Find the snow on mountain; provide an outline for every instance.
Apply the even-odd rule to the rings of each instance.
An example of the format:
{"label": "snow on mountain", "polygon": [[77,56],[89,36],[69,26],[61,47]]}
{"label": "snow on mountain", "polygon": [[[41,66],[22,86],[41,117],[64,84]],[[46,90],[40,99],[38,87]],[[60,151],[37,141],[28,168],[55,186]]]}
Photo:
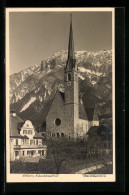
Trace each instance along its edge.
{"label": "snow on mountain", "polygon": [[[35,114],[40,112],[49,100],[53,98],[57,88],[62,91],[64,91],[63,81],[64,77],[64,68],[66,63],[67,57],[67,51],[62,50],[48,58],[43,64],[42,60],[40,65],[36,64],[18,73],[16,73],[10,76],[10,103],[11,109],[15,109],[18,113],[22,114],[22,117],[27,116],[27,112],[31,112],[28,110],[34,109]],[[76,63],[78,64],[79,76],[79,82],[80,94],[84,94],[83,101],[88,102],[85,104],[91,105],[97,102],[98,108],[102,114],[103,108],[108,109],[108,107],[111,107],[110,99],[112,92],[112,50],[104,50],[102,51],[95,52],[83,51],[75,51]],[[84,96],[86,92],[86,97]],[[32,118],[33,121],[33,115]]]}
{"label": "snow on mountain", "polygon": [[83,72],[93,74],[97,76],[101,76],[102,75],[101,71],[100,73],[98,72],[92,71],[88,69],[82,68],[84,67],[80,67],[78,68],[80,72],[85,73]]}
{"label": "snow on mountain", "polygon": [[26,103],[23,108],[22,108],[20,112],[22,112],[28,108],[36,99],[35,97],[31,97],[31,98],[28,103],[27,101],[27,105]]}

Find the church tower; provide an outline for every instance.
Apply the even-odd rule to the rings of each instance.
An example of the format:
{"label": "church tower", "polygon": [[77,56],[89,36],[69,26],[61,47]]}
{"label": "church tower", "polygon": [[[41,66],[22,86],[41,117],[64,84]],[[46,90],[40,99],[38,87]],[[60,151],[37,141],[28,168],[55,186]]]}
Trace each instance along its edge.
{"label": "church tower", "polygon": [[68,50],[68,58],[66,63],[66,67],[64,69],[64,77],[65,95],[65,115],[67,118],[68,123],[68,127],[70,134],[70,136],[76,138],[76,127],[79,117],[79,98],[78,81],[78,68],[76,62],[74,50],[73,29],[72,31],[72,16],[71,14],[70,25],[69,39]]}

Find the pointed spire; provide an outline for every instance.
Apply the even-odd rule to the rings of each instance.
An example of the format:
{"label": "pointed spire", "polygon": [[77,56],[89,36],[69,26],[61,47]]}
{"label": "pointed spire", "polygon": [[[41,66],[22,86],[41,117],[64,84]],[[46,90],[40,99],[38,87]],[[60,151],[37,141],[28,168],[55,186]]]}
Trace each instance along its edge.
{"label": "pointed spire", "polygon": [[66,64],[66,66],[64,70],[65,72],[68,71],[72,71],[73,69],[77,71],[78,71],[76,63],[75,55],[74,50],[74,42],[73,37],[72,22],[72,13],[70,16],[70,28],[69,37],[68,52],[68,58]]}
{"label": "pointed spire", "polygon": [[74,49],[74,45],[73,36],[72,23],[72,13],[70,16],[70,26],[69,39],[68,52],[68,61],[70,59],[74,59],[75,58]]}

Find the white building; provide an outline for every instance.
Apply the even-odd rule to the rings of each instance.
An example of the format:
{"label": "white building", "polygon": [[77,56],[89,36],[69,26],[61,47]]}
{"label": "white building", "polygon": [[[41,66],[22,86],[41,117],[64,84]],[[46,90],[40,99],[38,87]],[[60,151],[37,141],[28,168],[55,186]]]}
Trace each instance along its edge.
{"label": "white building", "polygon": [[10,160],[12,161],[22,159],[20,160],[29,161],[38,161],[41,157],[42,159],[46,158],[46,156],[47,146],[43,144],[42,137],[39,133],[36,132],[34,126],[33,126],[31,121],[27,120],[25,122],[17,116],[15,112],[11,112],[10,119]]}

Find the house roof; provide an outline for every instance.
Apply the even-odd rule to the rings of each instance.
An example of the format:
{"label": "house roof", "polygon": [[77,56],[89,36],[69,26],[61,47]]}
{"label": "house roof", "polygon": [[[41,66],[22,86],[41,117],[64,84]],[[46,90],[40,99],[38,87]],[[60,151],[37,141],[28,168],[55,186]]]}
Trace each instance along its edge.
{"label": "house roof", "polygon": [[[109,141],[110,140],[112,139],[112,129],[111,129],[105,125],[100,125],[102,126],[92,126],[90,127],[88,133],[87,131],[87,135],[90,135],[88,136],[93,135],[100,135],[101,137],[101,134],[103,138],[103,139],[107,139],[107,137]],[[101,132],[105,132],[105,134],[102,135],[101,133]],[[107,136],[108,134],[108,138]]]}
{"label": "house roof", "polygon": [[41,134],[35,131],[35,134],[33,138],[35,139],[38,138],[42,138]]}
{"label": "house roof", "polygon": [[98,132],[99,126],[91,126],[88,131],[87,134],[88,135],[97,134]]}
{"label": "house roof", "polygon": [[10,136],[13,137],[17,137],[21,138],[23,136],[18,133],[19,124],[22,125],[20,124],[25,122],[17,116],[14,116],[10,115]]}
{"label": "house roof", "polygon": [[112,132],[112,128],[110,127],[109,129],[109,127],[105,125],[101,125],[100,127],[99,125],[99,130],[104,130],[110,132]]}
{"label": "house roof", "polygon": [[[11,137],[15,137],[20,138],[27,139],[29,138],[25,135],[26,136],[22,136],[19,132],[21,131],[19,131],[22,126],[23,126],[24,122],[22,119],[17,116],[14,116],[10,115],[10,135]],[[33,138],[42,138],[42,137],[39,133],[35,131],[35,134]]]}

